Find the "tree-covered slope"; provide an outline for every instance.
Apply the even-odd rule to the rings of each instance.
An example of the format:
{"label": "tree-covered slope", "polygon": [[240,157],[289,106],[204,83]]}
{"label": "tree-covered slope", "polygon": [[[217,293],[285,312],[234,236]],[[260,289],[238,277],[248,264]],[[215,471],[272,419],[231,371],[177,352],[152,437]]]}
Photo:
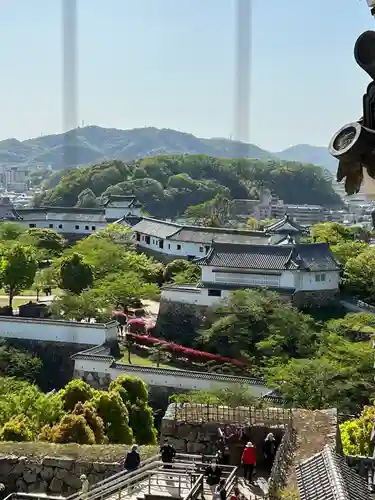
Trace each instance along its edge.
{"label": "tree-covered slope", "polygon": [[201,155],[166,155],[145,158],[126,163],[119,161],[110,161],[87,167],[76,168],[67,170],[50,184],[46,183],[46,189],[35,200],[35,205],[54,206],[75,206],[82,191],[89,189],[98,197],[110,194],[123,194],[134,193],[150,214],[161,217],[173,217],[183,213],[188,206],[210,200],[218,194],[222,194],[230,198],[257,198],[262,188],[268,188],[286,203],[336,205],[341,203],[340,198],[335,194],[329,181],[325,180],[323,170],[319,167],[297,163],[270,160],[266,162],[244,159],[223,159]]}

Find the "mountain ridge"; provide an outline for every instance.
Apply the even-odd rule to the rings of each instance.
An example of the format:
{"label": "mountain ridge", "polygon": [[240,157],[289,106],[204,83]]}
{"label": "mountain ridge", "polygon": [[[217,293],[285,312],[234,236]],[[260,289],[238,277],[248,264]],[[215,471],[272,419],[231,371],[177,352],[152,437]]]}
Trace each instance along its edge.
{"label": "mountain ridge", "polygon": [[312,163],[327,169],[332,173],[336,168],[336,160],[330,156],[326,148],[304,144],[300,144],[276,153],[270,152],[255,145],[224,138],[200,138],[192,134],[164,128],[148,127],[125,130],[90,125],[61,134],[53,134],[20,141],[14,137],[0,141],[0,167],[9,166],[25,167],[33,170],[38,167],[49,168],[57,170],[115,159],[126,161],[157,155],[172,154],[202,154],[210,156],[226,158],[234,158],[247,157],[267,161],[277,160],[294,161],[305,163]]}

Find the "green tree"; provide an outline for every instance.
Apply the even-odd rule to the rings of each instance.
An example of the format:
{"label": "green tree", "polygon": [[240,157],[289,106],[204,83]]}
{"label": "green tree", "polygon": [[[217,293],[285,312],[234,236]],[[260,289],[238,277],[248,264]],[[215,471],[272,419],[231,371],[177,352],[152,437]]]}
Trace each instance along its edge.
{"label": "green tree", "polygon": [[78,403],[84,403],[91,400],[95,393],[94,389],[82,380],[78,379],[74,379],[67,384],[64,389],[59,390],[59,397],[61,398],[65,411],[71,412],[75,408]]}
{"label": "green tree", "polygon": [[118,393],[123,403],[126,407],[129,415],[129,424],[133,431],[137,443],[142,444],[156,444],[157,432],[154,426],[154,420],[152,410],[148,404],[148,392],[147,387],[141,378],[128,376],[124,375],[116,378],[110,385],[109,391],[113,391]]}
{"label": "green tree", "polygon": [[83,415],[71,414],[67,414],[62,417],[60,422],[51,427],[45,426],[41,431],[38,439],[60,444],[69,443],[74,443],[90,445],[95,444],[95,436],[93,430],[91,429]]}
{"label": "green tree", "polygon": [[343,412],[356,413],[363,405],[368,403],[374,393],[375,387],[373,376],[373,351],[370,341],[356,342],[351,342],[338,335],[326,332],[322,337],[322,342],[316,357],[312,359],[292,359],[286,364],[271,367],[268,371],[268,382],[271,387],[275,387],[281,391],[286,404],[311,409],[318,409],[334,407]]}
{"label": "green tree", "polygon": [[20,243],[36,248],[37,254],[39,260],[45,260],[60,256],[66,244],[66,241],[61,234],[52,229],[42,228],[30,228],[23,233],[19,238]]}
{"label": "green tree", "polygon": [[165,282],[171,282],[176,275],[184,272],[189,268],[190,264],[187,260],[183,259],[175,259],[166,265],[165,270],[164,268],[163,278]]}
{"label": "green tree", "polygon": [[74,254],[64,257],[60,262],[60,287],[71,292],[72,293],[78,295],[84,290],[92,286],[93,282],[93,275],[91,266],[85,262],[82,256],[77,253],[72,253]]}
{"label": "green tree", "polygon": [[14,348],[6,344],[5,340],[0,340],[0,376],[16,377],[17,378],[32,381],[32,382],[38,379],[41,375],[43,366],[41,360],[37,357],[30,354],[22,350]]}
{"label": "green tree", "polygon": [[130,271],[114,275],[110,275],[99,282],[97,286],[98,296],[107,304],[116,307],[120,306],[124,308],[128,307],[135,299],[156,299],[159,295],[159,289],[155,284],[147,283],[141,281],[139,275],[135,272]]}
{"label": "green tree", "polygon": [[56,394],[44,394],[34,385],[27,382],[12,378],[6,377],[0,378],[0,426],[3,426],[13,418],[22,415],[30,422],[30,430],[35,437],[43,426],[52,424],[59,420],[63,412],[61,400]]}
{"label": "green tree", "polygon": [[98,415],[102,418],[104,425],[105,433],[111,443],[131,444],[133,440],[133,432],[129,425],[129,416],[127,408],[117,391],[110,391],[106,392],[102,391],[97,391],[93,399],[93,403]]}
{"label": "green tree", "polygon": [[185,217],[193,219],[195,224],[213,227],[225,227],[229,222],[232,217],[233,211],[233,202],[226,197],[218,193],[212,200],[196,205],[189,206],[185,213]]}
{"label": "green tree", "polygon": [[358,418],[347,421],[340,425],[340,431],[344,454],[351,455],[363,456],[367,457],[372,455],[372,448],[371,435],[375,419],[375,410],[374,405],[370,407],[365,407]]}
{"label": "green tree", "polygon": [[94,408],[88,404],[77,403],[72,414],[77,415],[82,415],[85,419],[88,425],[93,432],[95,437],[95,444],[102,444],[106,442],[106,437],[104,431],[104,425],[103,421],[97,414]]}
{"label": "green tree", "polygon": [[91,189],[87,188],[86,187],[78,196],[76,207],[87,208],[97,208],[100,206],[98,201],[94,193]]}
{"label": "green tree", "polygon": [[155,445],[157,442],[157,431],[154,425],[154,419],[153,415],[152,408],[147,404],[143,402],[137,402],[139,403],[130,405],[129,416],[129,424],[133,431],[134,437],[137,443],[141,445]]}
{"label": "green tree", "polygon": [[106,322],[110,320],[110,312],[103,309],[103,305],[95,290],[91,289],[83,292],[79,295],[77,295],[67,292],[55,298],[50,305],[50,310],[54,318],[77,321],[90,321],[94,319],[99,322]]}
{"label": "green tree", "polygon": [[226,299],[209,309],[205,326],[201,333],[201,340],[207,349],[211,349],[225,356],[229,356],[238,359],[246,359],[255,365],[261,365],[285,361],[291,357],[303,357],[314,352],[316,348],[317,332],[311,317],[300,312],[282,299],[278,294],[265,290],[251,290],[237,290]]}
{"label": "green tree", "polygon": [[341,392],[345,386],[345,379],[340,369],[340,366],[327,359],[292,359],[285,365],[277,366],[270,370],[271,374],[268,381],[271,387],[275,387],[281,390],[285,404],[314,410],[332,407],[337,407],[341,398]]}
{"label": "green tree", "polygon": [[331,249],[335,256],[338,261],[344,266],[348,260],[356,257],[366,250],[369,246],[367,244],[360,241],[341,241],[335,245],[331,246]]}
{"label": "green tree", "polygon": [[4,222],[0,222],[0,241],[12,241],[16,240],[24,233],[25,229],[23,225],[17,222],[5,221]]}
{"label": "green tree", "polygon": [[23,415],[13,417],[7,422],[3,426],[0,431],[0,440],[5,441],[19,442],[26,441],[30,441],[33,439],[33,435],[30,429],[31,425],[30,420]]}
{"label": "green tree", "polygon": [[311,229],[311,238],[313,242],[322,242],[327,243],[331,245],[336,245],[343,242],[353,240],[353,235],[350,229],[341,224],[334,222],[326,222],[313,225]]}
{"label": "green tree", "polygon": [[22,291],[32,286],[36,272],[37,266],[35,258],[31,248],[17,243],[6,249],[1,257],[0,264],[0,274],[2,283],[5,290],[9,297],[9,306],[12,307],[13,300],[14,296],[18,294]]}
{"label": "green tree", "polygon": [[353,294],[358,296],[363,300],[371,302],[375,302],[375,248],[369,246],[367,249],[355,257],[349,258],[345,264],[344,273],[344,282],[345,288]]}
{"label": "green tree", "polygon": [[326,324],[327,330],[350,340],[360,340],[368,338],[375,335],[375,316],[370,313],[348,313],[342,318],[329,320]]}
{"label": "green tree", "polygon": [[194,390],[187,393],[183,393],[172,395],[170,398],[170,402],[182,403],[205,404],[219,404],[235,408],[241,406],[253,406],[257,407],[264,406],[264,402],[255,396],[249,387],[241,384],[236,384],[226,388],[207,391],[199,390]]}
{"label": "green tree", "polygon": [[199,266],[188,261],[183,259],[176,259],[169,263],[165,268],[163,277],[165,282],[171,282],[184,283],[195,282],[199,280],[201,276],[201,270]]}
{"label": "green tree", "polygon": [[[305,204],[338,205],[342,204],[340,197],[333,190],[331,181],[325,178],[325,174],[321,167],[295,162],[283,162],[266,159],[266,161],[244,158],[234,160],[230,158],[216,158],[203,155],[162,155],[144,158],[125,163],[116,160],[68,171],[64,170],[64,175],[54,175],[46,182],[46,190],[35,197],[35,204],[47,206],[76,206],[80,193],[90,188],[96,197],[105,196],[112,193],[121,194],[135,193],[147,212],[157,217],[176,217],[182,214],[191,206],[202,204],[214,199],[218,195],[229,199],[248,199],[254,197],[260,186],[271,191],[286,203],[295,204]],[[153,136],[143,139],[155,143],[155,137]],[[228,148],[227,144],[219,146]]]}
{"label": "green tree", "polygon": [[43,290],[44,286],[43,276],[41,270],[37,270],[35,276],[34,281],[32,287],[35,290],[36,294],[36,300],[39,301],[39,297],[42,290]]}
{"label": "green tree", "polygon": [[48,288],[52,289],[56,287],[57,283],[55,282],[57,281],[56,270],[53,266],[45,268],[44,268],[40,270],[40,279],[43,285],[43,289]]}
{"label": "green tree", "polygon": [[135,245],[134,236],[133,232],[129,226],[125,226],[119,223],[113,223],[109,224],[104,228],[91,234],[88,238],[89,240],[98,239],[107,241],[123,245],[127,248],[133,248]]}

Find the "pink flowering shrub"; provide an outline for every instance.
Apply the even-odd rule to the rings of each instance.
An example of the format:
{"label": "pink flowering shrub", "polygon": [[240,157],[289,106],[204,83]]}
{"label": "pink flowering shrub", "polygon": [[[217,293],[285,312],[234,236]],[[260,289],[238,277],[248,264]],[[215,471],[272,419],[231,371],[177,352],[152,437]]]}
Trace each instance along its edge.
{"label": "pink flowering shrub", "polygon": [[238,360],[210,353],[189,348],[173,343],[168,342],[165,340],[150,336],[140,335],[132,333],[128,333],[129,340],[131,340],[136,344],[146,346],[152,346],[156,344],[162,344],[166,351],[188,359],[193,362],[203,362],[212,361],[224,363],[229,363],[241,367],[246,367],[246,363]]}

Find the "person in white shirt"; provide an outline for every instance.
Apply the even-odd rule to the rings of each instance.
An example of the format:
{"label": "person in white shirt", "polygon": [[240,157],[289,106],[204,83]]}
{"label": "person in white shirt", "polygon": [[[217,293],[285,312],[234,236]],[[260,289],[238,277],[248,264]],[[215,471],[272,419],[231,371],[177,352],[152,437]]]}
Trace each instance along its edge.
{"label": "person in white shirt", "polygon": [[84,474],[83,473],[80,477],[81,485],[81,500],[86,500],[88,495],[89,487],[89,482],[86,475]]}

